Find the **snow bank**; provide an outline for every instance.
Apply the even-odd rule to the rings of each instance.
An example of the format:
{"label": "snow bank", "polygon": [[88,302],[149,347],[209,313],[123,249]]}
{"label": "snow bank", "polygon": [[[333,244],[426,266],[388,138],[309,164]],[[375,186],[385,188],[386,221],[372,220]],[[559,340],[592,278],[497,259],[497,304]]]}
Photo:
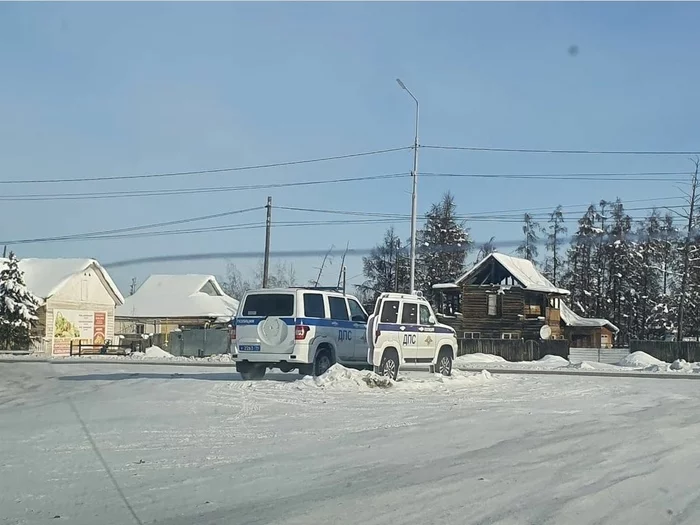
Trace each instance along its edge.
{"label": "snow bank", "polygon": [[150,358],[171,358],[175,356],[157,346],[151,346],[145,350],[145,357]]}
{"label": "snow bank", "polygon": [[585,361],[583,361],[579,363],[570,363],[567,368],[573,369],[584,370],[596,370],[595,366]]}
{"label": "snow bank", "polygon": [[503,363],[508,362],[500,356],[490,354],[478,353],[473,354],[468,354],[457,357],[454,362],[457,364],[466,365],[473,363]]}
{"label": "snow bank", "polygon": [[296,382],[299,388],[320,388],[326,390],[349,391],[365,391],[381,389],[389,389],[402,391],[415,392],[419,391],[432,392],[458,389],[481,384],[495,379],[488,371],[484,370],[478,373],[453,370],[452,376],[444,376],[436,373],[428,376],[422,375],[415,375],[409,372],[401,374],[396,381],[369,371],[364,371],[347,368],[339,364],[335,364],[325,373],[319,377],[306,376]]}
{"label": "snow bank", "polygon": [[641,368],[646,368],[655,365],[663,365],[667,364],[642,351],[638,351],[630,354],[617,363],[618,366]]}
{"label": "snow bank", "polygon": [[561,357],[562,356],[550,355],[549,354],[536,361],[539,365],[543,365],[553,367],[558,367],[567,366],[570,364],[568,360]]}
{"label": "snow bank", "polygon": [[325,373],[318,377],[306,376],[298,382],[303,386],[326,389],[345,390],[351,390],[381,388],[391,388],[395,383],[391,379],[377,374],[371,371],[364,371],[347,368],[339,364],[334,364]]}

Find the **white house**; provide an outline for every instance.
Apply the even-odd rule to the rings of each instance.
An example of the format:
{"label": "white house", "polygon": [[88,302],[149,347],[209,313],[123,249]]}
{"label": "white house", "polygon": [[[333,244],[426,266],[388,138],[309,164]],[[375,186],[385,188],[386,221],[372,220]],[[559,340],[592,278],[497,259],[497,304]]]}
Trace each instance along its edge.
{"label": "white house", "polygon": [[84,344],[100,344],[114,339],[115,317],[115,308],[124,303],[124,298],[105,269],[94,259],[57,258],[53,259],[26,258],[19,260],[19,269],[23,272],[25,282],[29,290],[40,299],[39,320],[34,334],[39,340],[39,350],[56,355],[64,355],[69,353],[71,341],[80,341]]}
{"label": "white house", "polygon": [[118,334],[149,334],[168,333],[181,327],[199,328],[217,324],[226,325],[236,313],[238,308],[238,301],[225,293],[213,275],[184,274],[182,275],[151,275],[131,296],[127,297],[123,305],[118,307],[116,313]]}

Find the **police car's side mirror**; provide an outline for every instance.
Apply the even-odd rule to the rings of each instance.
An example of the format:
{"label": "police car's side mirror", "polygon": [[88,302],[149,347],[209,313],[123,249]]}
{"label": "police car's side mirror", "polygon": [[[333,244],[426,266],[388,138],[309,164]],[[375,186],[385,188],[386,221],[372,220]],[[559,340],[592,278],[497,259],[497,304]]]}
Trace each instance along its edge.
{"label": "police car's side mirror", "polygon": [[431,326],[432,325],[436,324],[436,319],[435,317],[431,315],[428,320],[428,322]]}

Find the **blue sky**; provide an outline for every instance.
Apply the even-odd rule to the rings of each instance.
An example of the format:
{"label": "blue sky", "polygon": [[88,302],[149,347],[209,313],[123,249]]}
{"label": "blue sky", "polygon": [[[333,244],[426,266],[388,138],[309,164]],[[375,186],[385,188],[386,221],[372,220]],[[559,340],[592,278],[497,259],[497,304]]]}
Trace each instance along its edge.
{"label": "blue sky", "polygon": [[[313,3],[150,3],[0,4],[0,180],[96,177],[207,169],[295,160],[410,145],[413,139],[413,103],[394,81],[399,76],[421,101],[421,144],[568,149],[698,150],[698,100],[700,41],[695,37],[700,5],[692,3]],[[192,195],[160,195],[92,200],[0,201],[0,240],[53,236],[153,223],[264,205],[269,194],[275,205],[408,214],[410,210],[410,178],[381,181]],[[461,214],[589,203],[619,197],[624,200],[680,197],[674,183],[452,179],[423,177],[419,183],[419,209],[422,213],[448,189],[454,192]],[[0,186],[2,194],[138,191],[342,178],[410,171],[410,150],[374,157],[264,170],[144,180]],[[419,171],[462,173],[547,173],[677,171],[690,170],[688,157],[586,156],[421,150]],[[252,229],[194,235],[17,245],[19,257],[94,257],[103,262],[151,255],[263,250],[263,229]],[[274,228],[272,250],[296,249],[369,248],[379,241],[387,224]],[[116,281],[126,289],[132,275],[140,280],[154,272],[224,273],[226,260],[141,265],[113,270]],[[513,222],[473,222],[469,224],[475,241],[519,239],[520,225]],[[187,226],[212,226],[265,221],[263,210]],[[339,220],[338,216],[275,210],[274,221]],[[321,257],[292,260],[302,281],[315,276]],[[350,282],[360,282],[361,259],[348,260]],[[409,222],[400,220],[395,227],[408,238]],[[245,272],[255,263],[249,260],[237,262]],[[327,274],[338,275],[338,256]],[[566,52],[572,44],[580,49],[575,57]]]}

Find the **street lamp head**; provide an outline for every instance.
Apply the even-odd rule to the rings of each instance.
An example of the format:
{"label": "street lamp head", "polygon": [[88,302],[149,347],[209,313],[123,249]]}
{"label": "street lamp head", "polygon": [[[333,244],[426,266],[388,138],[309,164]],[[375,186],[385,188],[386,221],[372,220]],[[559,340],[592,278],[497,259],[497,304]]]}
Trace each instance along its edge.
{"label": "street lamp head", "polygon": [[402,89],[407,90],[407,89],[403,82],[398,78],[396,80],[398,84]]}

